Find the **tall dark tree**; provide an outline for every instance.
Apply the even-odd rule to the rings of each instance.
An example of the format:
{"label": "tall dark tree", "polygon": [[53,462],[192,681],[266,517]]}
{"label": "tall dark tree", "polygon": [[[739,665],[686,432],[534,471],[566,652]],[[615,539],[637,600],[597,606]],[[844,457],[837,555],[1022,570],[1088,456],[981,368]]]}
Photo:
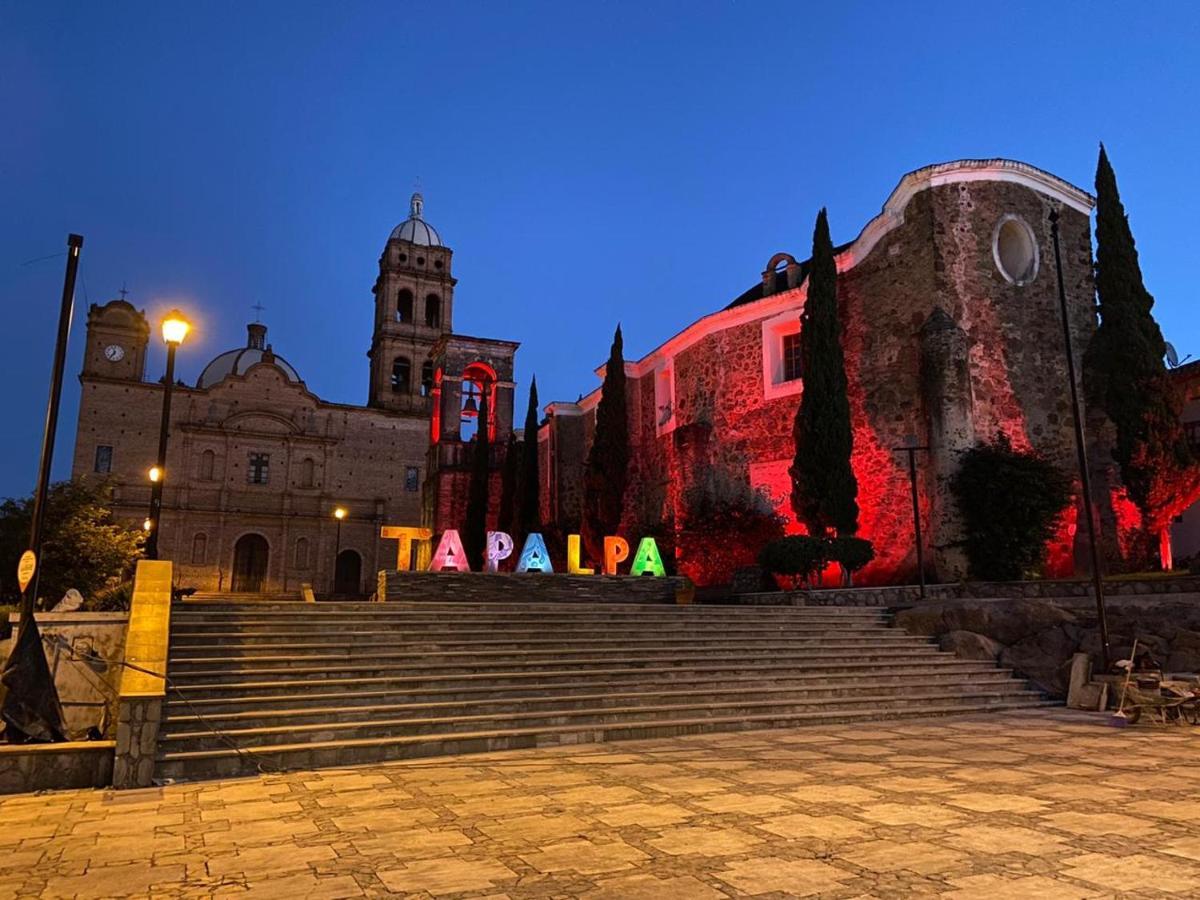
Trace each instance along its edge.
{"label": "tall dark tree", "polygon": [[803,363],[803,392],[794,427],[795,457],[791,469],[793,509],[813,536],[856,534],[858,526],[857,483],[851,464],[853,441],[842,342],[842,328],[838,313],[836,264],[825,209],[821,210],[816,220],[804,310],[801,317],[801,348]]}
{"label": "tall dark tree", "polygon": [[536,376],[531,381],[527,410],[524,428],[519,487],[518,521],[521,541],[531,533],[540,532],[542,526],[540,514],[540,481],[539,474],[538,441],[539,409]]}
{"label": "tall dark tree", "polygon": [[501,495],[499,503],[497,529],[512,535],[517,524],[518,489],[523,445],[517,441],[515,432],[509,433],[501,476]]}
{"label": "tall dark tree", "polygon": [[597,411],[595,433],[585,466],[581,535],[587,552],[594,562],[603,559],[603,536],[615,534],[621,522],[630,456],[622,332],[618,324],[613,338]]}
{"label": "tall dark tree", "polygon": [[1167,346],[1152,313],[1154,299],[1145,287],[1134,240],[1118,190],[1115,175],[1102,144],[1096,174],[1096,285],[1101,323],[1086,352],[1084,365],[1089,397],[1100,404],[1116,426],[1116,442],[1113,453],[1131,500],[1140,508],[1148,539],[1157,537],[1164,566],[1170,565],[1169,527],[1172,519],[1200,497],[1200,465],[1191,452],[1181,420],[1182,399],[1163,362]]}
{"label": "tall dark tree", "polygon": [[464,551],[473,570],[483,571],[486,548],[487,516],[489,501],[490,460],[489,415],[488,396],[490,392],[490,385],[484,384],[479,405],[476,437],[474,442],[464,529],[462,537]]}

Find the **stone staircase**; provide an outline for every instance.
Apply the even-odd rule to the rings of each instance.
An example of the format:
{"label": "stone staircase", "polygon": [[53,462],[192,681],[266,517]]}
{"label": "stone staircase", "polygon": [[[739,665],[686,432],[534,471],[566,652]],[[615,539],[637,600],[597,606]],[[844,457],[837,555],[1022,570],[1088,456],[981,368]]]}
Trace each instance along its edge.
{"label": "stone staircase", "polygon": [[927,640],[892,628],[881,609],[833,607],[764,607],[585,604],[190,602],[176,605],[172,614],[168,694],[155,777],[205,778],[416,757],[709,732],[999,710],[1045,705],[1048,701],[1004,670],[941,652]]}

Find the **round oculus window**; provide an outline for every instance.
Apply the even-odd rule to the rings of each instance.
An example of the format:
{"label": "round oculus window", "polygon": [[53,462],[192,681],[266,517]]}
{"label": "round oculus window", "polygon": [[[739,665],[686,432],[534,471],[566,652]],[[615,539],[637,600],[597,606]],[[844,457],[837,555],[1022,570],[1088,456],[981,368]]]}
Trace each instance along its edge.
{"label": "round oculus window", "polygon": [[1014,215],[1005,215],[997,225],[993,239],[993,253],[995,262],[999,271],[1006,280],[1019,286],[1028,284],[1033,281],[1037,274],[1039,265],[1039,256],[1037,244],[1032,229],[1024,220]]}

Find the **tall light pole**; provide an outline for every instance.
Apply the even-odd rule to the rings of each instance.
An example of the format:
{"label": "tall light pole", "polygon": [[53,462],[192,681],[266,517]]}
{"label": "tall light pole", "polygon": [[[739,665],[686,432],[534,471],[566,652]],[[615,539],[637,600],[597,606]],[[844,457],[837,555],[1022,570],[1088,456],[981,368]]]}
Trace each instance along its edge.
{"label": "tall light pole", "polygon": [[929,451],[929,446],[918,446],[910,439],[909,443],[904,446],[893,448],[894,452],[906,452],[909,474],[914,527],[914,535],[919,583],[919,595],[921,599],[926,599],[926,590],[924,556],[924,552],[920,513],[917,473],[915,459],[917,451]]}
{"label": "tall light pole", "polygon": [[151,495],[149,512],[146,522],[148,535],[145,547],[146,559],[158,560],[163,485],[166,475],[166,456],[169,433],[170,410],[174,379],[175,353],[190,329],[190,324],[178,310],[171,310],[164,319],[161,326],[163,339],[167,346],[167,358],[158,450],[156,466],[151,471]]}
{"label": "tall light pole", "polygon": [[334,508],[333,515],[337,522],[336,529],[336,537],[334,563],[332,578],[332,594],[337,588],[336,577],[337,562],[340,555],[341,530],[342,522],[347,514],[347,510],[341,506]]}
{"label": "tall light pole", "polygon": [[1111,659],[1106,613],[1105,597],[1098,545],[1085,443],[1085,436],[1080,405],[1072,338],[1064,282],[1060,246],[1058,210],[1051,210],[1049,217],[1055,259],[1058,293],[1063,329],[1065,354],[1070,384],[1071,404],[1083,505],[1087,530],[1093,582],[1100,630],[1102,667],[1106,673]]}

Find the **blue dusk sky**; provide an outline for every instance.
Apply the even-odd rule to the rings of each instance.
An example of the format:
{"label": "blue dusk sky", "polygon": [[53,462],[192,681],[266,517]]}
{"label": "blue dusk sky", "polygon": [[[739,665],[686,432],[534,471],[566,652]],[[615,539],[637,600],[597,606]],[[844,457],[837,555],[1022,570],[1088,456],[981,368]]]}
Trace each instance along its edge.
{"label": "blue dusk sky", "polygon": [[[534,372],[544,402],[592,390],[617,320],[624,325],[627,357],[635,359],[750,286],[776,250],[807,257],[815,212],[827,205],[835,243],[854,238],[907,170],[960,157],[1006,157],[1027,161],[1091,191],[1099,140],[1109,147],[1163,330],[1183,354],[1199,352],[1194,214],[1200,206],[1200,4],[1190,2],[866,3],[677,2],[97,3],[0,1],[0,292],[5,346],[0,362],[6,440],[0,448],[0,497],[33,488],[68,232],[85,236],[54,475],[69,475],[87,304],[109,301],[127,283],[130,300],[153,317],[175,304],[194,316],[197,330],[179,353],[180,376],[191,383],[213,355],[245,342],[245,326],[261,302],[271,341],[319,397],[365,403],[376,260],[419,178],[429,220],[455,252],[457,332],[517,340],[520,407]],[[146,374],[159,378],[165,354],[156,340]]]}

